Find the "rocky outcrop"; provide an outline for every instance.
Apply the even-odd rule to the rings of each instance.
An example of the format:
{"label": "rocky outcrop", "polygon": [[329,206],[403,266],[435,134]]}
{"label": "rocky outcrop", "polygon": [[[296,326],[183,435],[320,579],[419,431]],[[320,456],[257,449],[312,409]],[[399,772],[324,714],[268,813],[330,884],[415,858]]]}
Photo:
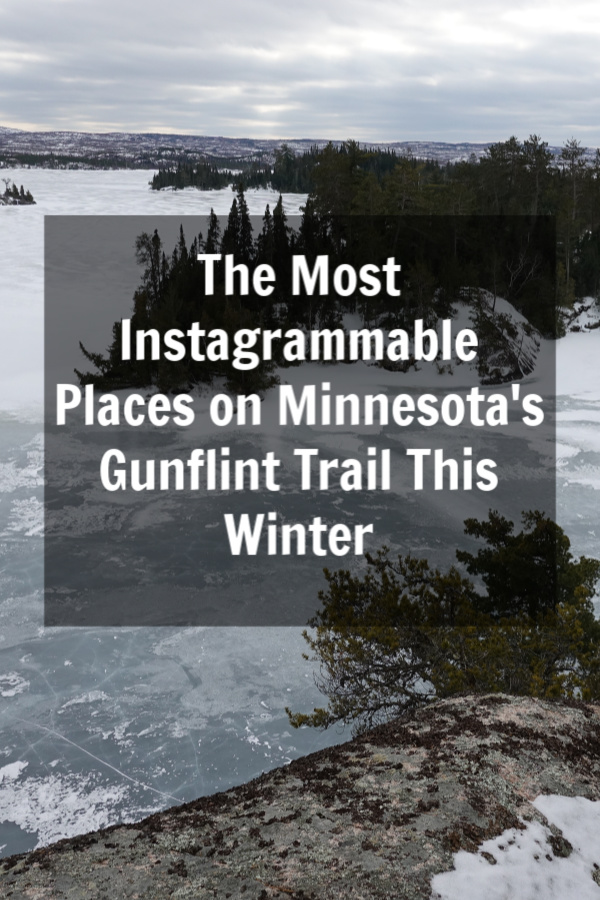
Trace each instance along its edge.
{"label": "rocky outcrop", "polygon": [[[14,898],[99,898],[244,898],[314,898],[320,900],[343,898],[431,898],[431,875],[452,868],[452,854],[461,848],[473,851],[485,839],[534,819],[547,824],[531,802],[538,794],[549,793],[600,799],[600,707],[490,695],[461,696],[429,705],[408,718],[388,723],[347,743],[312,754],[236,788],[152,816],[134,825],[123,825],[64,841],[29,854],[0,861],[0,896]],[[556,832],[555,855],[565,856],[565,843]]]}

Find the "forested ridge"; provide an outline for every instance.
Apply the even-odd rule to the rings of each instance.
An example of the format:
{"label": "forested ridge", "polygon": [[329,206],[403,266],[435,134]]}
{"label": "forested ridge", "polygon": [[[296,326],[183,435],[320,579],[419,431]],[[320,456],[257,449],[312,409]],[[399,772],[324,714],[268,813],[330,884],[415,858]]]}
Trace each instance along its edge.
{"label": "forested ridge", "polygon": [[273,165],[255,162],[239,163],[235,174],[213,163],[182,163],[171,169],[162,169],[153,180],[152,187],[222,187],[233,181],[240,182],[246,187],[270,186],[279,191],[308,193],[318,212],[337,215],[392,215],[397,214],[434,215],[552,215],[556,217],[559,254],[557,275],[561,302],[570,303],[576,296],[597,295],[600,288],[600,149],[592,159],[579,141],[572,139],[566,142],[556,159],[540,136],[532,135],[523,142],[514,137],[490,146],[482,158],[444,164],[399,154],[392,150],[368,149],[351,140],[337,147],[314,148],[296,156],[285,144],[276,152]]}

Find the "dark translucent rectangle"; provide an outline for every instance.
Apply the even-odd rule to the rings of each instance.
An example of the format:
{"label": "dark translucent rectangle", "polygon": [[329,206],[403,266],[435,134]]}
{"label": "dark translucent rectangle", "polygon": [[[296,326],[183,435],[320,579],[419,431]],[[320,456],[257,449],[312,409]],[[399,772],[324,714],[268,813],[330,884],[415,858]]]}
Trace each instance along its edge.
{"label": "dark translucent rectangle", "polygon": [[[251,221],[261,257],[249,260],[241,234],[230,234],[222,253],[233,252],[235,263],[248,259],[249,293],[225,293],[222,261],[216,266],[214,294],[205,296],[192,241],[201,232],[205,241],[211,223],[199,217],[46,217],[45,245],[46,488],[45,493],[45,625],[304,625],[319,607],[318,591],[324,588],[323,568],[364,571],[362,549],[373,552],[386,543],[393,552],[423,557],[442,569],[456,562],[456,549],[477,550],[478,542],[462,533],[465,518],[485,519],[492,508],[521,526],[521,513],[533,509],[555,519],[555,236],[553,219],[541,217],[381,217],[287,222],[296,236],[291,247],[259,219]],[[343,338],[344,360],[238,369],[220,360],[168,362],[164,359],[127,365],[115,355],[123,317],[146,329],[224,328],[230,335],[242,328],[346,331],[402,329],[411,336],[418,320],[424,329],[439,327],[440,358],[430,362],[416,358],[348,361],[351,340]],[[258,393],[261,424],[214,425],[207,410],[215,392],[231,395],[235,418],[243,405],[237,395]],[[291,293],[292,254],[304,255],[310,268],[319,254],[329,258],[329,293]],[[299,400],[314,385],[317,424],[278,425],[279,404],[285,392]],[[442,358],[445,319],[453,346],[458,331],[473,327],[481,343],[473,363]],[[262,521],[257,554],[232,554],[227,525],[237,530],[245,515],[251,532]],[[275,290],[266,297],[252,287],[252,272],[260,260],[274,266]],[[144,424],[99,424],[98,409],[118,408],[122,420],[127,403]],[[382,289],[371,296],[360,291],[362,266],[377,265]],[[141,484],[147,480],[146,461],[154,461],[155,490],[132,490],[132,462],[139,462]],[[365,424],[366,396],[380,397],[373,408],[387,410],[388,424]],[[193,424],[176,424],[177,395],[192,395]],[[320,420],[342,394],[345,424],[326,424]],[[423,425],[416,420],[444,408],[456,424]],[[57,384],[73,407],[65,411],[66,425],[57,425]],[[332,286],[340,265],[338,285],[345,293],[352,269],[358,276],[354,295],[338,296]],[[414,451],[423,450],[423,489],[417,489]],[[386,281],[384,265],[391,256],[402,267],[392,283]],[[111,485],[126,479],[127,489],[107,490],[100,477],[103,458]],[[245,460],[245,489],[235,489],[235,464]],[[170,489],[159,488],[162,461],[169,461]],[[158,426],[149,422],[150,408],[170,421]],[[539,426],[524,423],[541,408],[545,419]],[[281,364],[283,341],[273,340],[274,355]],[[228,463],[233,489],[221,490]],[[506,407],[509,425],[492,424]],[[495,490],[484,489],[492,472],[499,478]],[[279,461],[267,477],[269,452]],[[260,484],[255,491],[247,486],[252,471]],[[176,472],[183,473],[183,489],[175,489]],[[347,419],[357,405],[360,423]],[[212,459],[216,485],[207,482]]]}

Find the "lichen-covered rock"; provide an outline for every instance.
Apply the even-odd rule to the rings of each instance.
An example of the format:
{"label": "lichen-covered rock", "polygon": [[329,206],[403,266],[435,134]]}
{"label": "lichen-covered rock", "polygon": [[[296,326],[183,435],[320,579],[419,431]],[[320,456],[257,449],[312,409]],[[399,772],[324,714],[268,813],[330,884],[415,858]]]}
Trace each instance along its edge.
{"label": "lichen-covered rock", "polygon": [[[0,897],[58,900],[62,898],[137,898],[141,900],[199,898],[336,898],[430,898],[432,874],[452,868],[452,854],[460,849],[474,850],[483,840],[534,819],[547,823],[530,802],[539,794],[554,793],[600,799],[600,708],[582,704],[551,703],[530,698],[468,695],[431,704],[408,718],[391,722],[352,741],[300,759],[237,788],[156,814],[137,824],[118,826],[58,843],[29,854],[0,861]],[[564,856],[566,842],[556,833],[555,854]]]}

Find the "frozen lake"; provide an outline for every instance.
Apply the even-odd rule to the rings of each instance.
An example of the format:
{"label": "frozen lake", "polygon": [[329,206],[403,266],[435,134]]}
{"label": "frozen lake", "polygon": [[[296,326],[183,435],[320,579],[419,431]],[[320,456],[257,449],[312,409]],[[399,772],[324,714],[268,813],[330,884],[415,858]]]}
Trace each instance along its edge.
{"label": "frozen lake", "polygon": [[[157,193],[148,190],[149,171],[88,172],[6,171],[2,173],[31,190],[38,204],[32,208],[0,208],[0,306],[3,326],[0,335],[0,853],[7,854],[120,820],[134,820],[153,810],[236,784],[292,758],[345,738],[341,732],[291,731],[283,707],[306,711],[324,700],[313,686],[312,668],[301,656],[305,646],[298,628],[44,629],[42,605],[42,463],[43,231],[45,215],[198,215],[229,212],[232,191]],[[558,445],[557,518],[571,538],[575,554],[599,555],[600,511],[600,330],[570,335],[558,342]],[[247,194],[250,212],[262,216],[266,203],[275,204],[277,194],[261,189]],[[287,214],[297,213],[303,197],[283,196]],[[352,450],[357,438],[347,434],[344,448]]]}

